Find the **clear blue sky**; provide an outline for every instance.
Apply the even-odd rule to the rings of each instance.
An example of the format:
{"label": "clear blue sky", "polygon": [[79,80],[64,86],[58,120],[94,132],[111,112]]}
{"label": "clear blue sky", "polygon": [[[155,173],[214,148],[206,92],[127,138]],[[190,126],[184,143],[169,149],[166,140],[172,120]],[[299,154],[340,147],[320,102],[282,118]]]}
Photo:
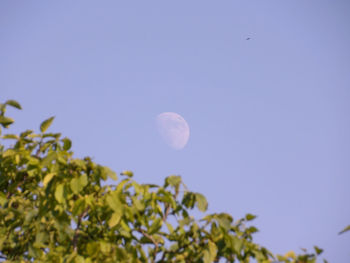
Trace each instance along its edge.
{"label": "clear blue sky", "polygon": [[[10,111],[17,122],[13,129],[18,131],[29,128],[37,129],[41,121],[52,115],[57,116],[51,130],[62,132],[73,140],[73,150],[79,156],[93,155],[95,161],[109,166],[118,172],[128,168],[134,171],[136,180],[161,184],[167,175],[180,174],[190,189],[203,193],[209,200],[210,212],[230,212],[236,219],[249,211],[259,216],[254,223],[260,230],[255,239],[277,253],[284,253],[291,249],[300,252],[300,247],[312,248],[314,244],[326,249],[325,257],[332,262],[349,262],[350,234],[336,235],[340,230],[350,223],[350,25],[350,1],[297,0],[215,1],[153,1],[11,1],[2,0],[0,4],[0,93],[1,101],[12,98],[20,101],[24,109],[20,112]],[[156,115],[166,111],[178,112],[187,120],[192,131],[188,145],[180,152],[166,146],[157,133],[154,123]]]}

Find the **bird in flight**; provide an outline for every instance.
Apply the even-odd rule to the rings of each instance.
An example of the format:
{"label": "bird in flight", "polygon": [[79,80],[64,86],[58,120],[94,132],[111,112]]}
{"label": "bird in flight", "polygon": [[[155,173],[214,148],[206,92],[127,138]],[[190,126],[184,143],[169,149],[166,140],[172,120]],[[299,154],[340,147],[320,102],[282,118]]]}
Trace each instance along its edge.
{"label": "bird in flight", "polygon": [[250,40],[252,38],[248,37],[247,36],[246,40]]}

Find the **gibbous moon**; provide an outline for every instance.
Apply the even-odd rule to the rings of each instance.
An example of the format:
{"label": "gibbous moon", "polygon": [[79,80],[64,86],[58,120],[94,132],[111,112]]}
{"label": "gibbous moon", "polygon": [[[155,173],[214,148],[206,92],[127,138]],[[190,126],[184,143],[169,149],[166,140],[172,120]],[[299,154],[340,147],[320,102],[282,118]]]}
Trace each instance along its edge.
{"label": "gibbous moon", "polygon": [[166,112],[159,114],[156,118],[156,122],[157,128],[160,134],[163,139],[170,147],[174,149],[179,150],[185,147],[189,139],[190,133],[190,129],[188,124],[184,118],[180,115],[176,113],[172,112]]}

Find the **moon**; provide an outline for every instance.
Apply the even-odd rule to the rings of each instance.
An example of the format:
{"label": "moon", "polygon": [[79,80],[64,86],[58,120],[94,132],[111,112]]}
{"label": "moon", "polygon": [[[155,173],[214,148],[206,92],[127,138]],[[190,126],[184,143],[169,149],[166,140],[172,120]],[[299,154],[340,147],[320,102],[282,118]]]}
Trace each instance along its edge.
{"label": "moon", "polygon": [[158,131],[165,143],[175,150],[179,150],[183,149],[186,145],[189,139],[190,133],[190,129],[188,124],[184,118],[180,115],[176,113],[172,112],[165,112],[160,114],[156,118],[156,124]]}

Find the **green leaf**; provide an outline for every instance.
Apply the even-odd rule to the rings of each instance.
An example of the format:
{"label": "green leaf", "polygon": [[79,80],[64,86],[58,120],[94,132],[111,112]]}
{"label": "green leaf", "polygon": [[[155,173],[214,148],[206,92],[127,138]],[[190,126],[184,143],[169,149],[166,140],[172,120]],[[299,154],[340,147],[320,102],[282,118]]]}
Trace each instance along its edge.
{"label": "green leaf", "polygon": [[31,210],[30,212],[26,213],[25,217],[25,221],[23,222],[27,223],[31,222],[36,215],[37,217],[37,213],[38,211],[36,210]]}
{"label": "green leaf", "polygon": [[67,138],[63,138],[62,140],[63,144],[63,150],[66,150],[67,151],[71,148],[72,144],[71,140]]}
{"label": "green leaf", "polygon": [[87,176],[84,174],[77,178],[73,178],[70,183],[70,187],[74,194],[78,194],[79,192],[83,190],[83,189],[87,184]]}
{"label": "green leaf", "polygon": [[12,149],[7,149],[2,155],[5,159],[5,157],[9,157],[17,154],[18,153],[14,150]]}
{"label": "green leaf", "polygon": [[85,261],[83,257],[79,255],[77,255],[74,260],[74,263],[85,263]]}
{"label": "green leaf", "polygon": [[53,151],[52,151],[48,153],[46,157],[42,160],[41,164],[44,166],[47,166],[52,163],[52,161],[56,159],[57,157],[57,153]]}
{"label": "green leaf", "polygon": [[45,134],[41,137],[45,138],[52,137],[50,138],[55,138],[57,141],[61,135],[61,133],[47,133]]}
{"label": "green leaf", "polygon": [[145,209],[143,208],[145,208],[143,203],[135,197],[133,197],[132,200],[133,200],[134,208],[136,208],[137,211],[141,211]]}
{"label": "green leaf", "polygon": [[285,258],[289,258],[294,259],[296,258],[296,255],[294,251],[291,251],[287,252],[284,256]]}
{"label": "green leaf", "polygon": [[200,194],[201,193],[196,193],[195,196],[196,200],[196,204],[198,208],[201,212],[205,212],[206,211],[208,207],[208,203],[204,195]]}
{"label": "green leaf", "polygon": [[86,203],[84,199],[79,199],[75,202],[74,203],[73,209],[72,211],[73,215],[78,216],[76,215],[81,215],[83,212],[86,206]]}
{"label": "green leaf", "polygon": [[101,242],[100,243],[101,252],[107,254],[111,249],[111,244],[103,241]]}
{"label": "green leaf", "polygon": [[91,256],[98,254],[100,245],[99,242],[89,242],[87,245],[86,249],[87,253]]}
{"label": "green leaf", "polygon": [[7,201],[6,195],[4,193],[0,192],[0,206],[4,206]]}
{"label": "green leaf", "polygon": [[53,121],[55,117],[53,116],[49,118],[42,122],[40,126],[40,131],[43,133],[47,130]]}
{"label": "green leaf", "polygon": [[23,132],[21,132],[20,136],[23,138],[29,135],[30,134],[34,133],[33,132],[32,130],[27,130]]}
{"label": "green leaf", "polygon": [[2,126],[6,128],[6,127],[14,122],[15,121],[11,118],[3,116],[0,115],[0,124],[2,124]]}
{"label": "green leaf", "polygon": [[64,196],[64,186],[63,184],[59,184],[56,189],[55,192],[55,196],[56,200],[60,203],[63,203],[65,199]]}
{"label": "green leaf", "polygon": [[194,193],[190,192],[186,192],[183,197],[182,201],[182,205],[183,204],[188,208],[193,208],[195,204],[195,200],[196,198]]}
{"label": "green leaf", "polygon": [[79,178],[73,178],[70,183],[70,187],[74,194],[78,194],[80,192],[82,188],[79,181]]}
{"label": "green leaf", "polygon": [[133,172],[128,170],[126,170],[122,172],[121,175],[128,176],[129,177],[133,177]]}
{"label": "green leaf", "polygon": [[82,169],[86,169],[86,165],[84,160],[78,159],[74,159],[70,162],[73,164]]}
{"label": "green leaf", "polygon": [[24,138],[25,137],[33,133],[33,131],[31,130],[27,130],[25,131],[21,133],[20,132],[20,137]]}
{"label": "green leaf", "polygon": [[113,227],[117,225],[120,221],[122,214],[117,212],[114,212],[108,222],[109,227]]}
{"label": "green leaf", "polygon": [[314,246],[315,251],[317,255],[320,255],[323,251],[324,250],[316,246]]}
{"label": "green leaf", "polygon": [[21,105],[16,101],[14,100],[9,100],[5,102],[5,104],[13,107],[18,109],[22,109]]}
{"label": "green leaf", "polygon": [[344,228],[341,232],[338,233],[341,234],[342,234],[348,231],[350,231],[350,225],[348,225],[348,226]]}
{"label": "green leaf", "polygon": [[206,249],[203,253],[203,255],[202,259],[204,263],[212,263],[211,257],[210,256],[210,252],[207,250]]}
{"label": "green leaf", "polygon": [[121,212],[123,207],[122,208],[122,203],[120,201],[118,197],[110,195],[109,194],[106,198],[106,201],[110,208],[116,212]]}
{"label": "green leaf", "polygon": [[79,181],[80,185],[84,188],[88,183],[88,179],[86,174],[84,174],[79,177]]}
{"label": "green leaf", "polygon": [[243,240],[238,238],[239,237],[234,236],[232,237],[233,241],[232,243],[233,247],[233,248],[236,253],[237,254],[241,254],[241,250],[243,246]]}
{"label": "green leaf", "polygon": [[286,261],[285,257],[281,255],[276,255],[276,257],[279,263],[280,262],[289,262],[287,261]]}
{"label": "green leaf", "polygon": [[220,226],[226,230],[226,231],[230,229],[231,227],[231,223],[232,221],[230,217],[226,214],[223,213],[218,215],[217,220]]}
{"label": "green leaf", "polygon": [[246,214],[245,219],[248,221],[250,221],[256,218],[258,216],[251,214]]}
{"label": "green leaf", "polygon": [[116,253],[117,257],[120,261],[121,262],[127,262],[126,259],[128,259],[128,255],[125,251],[125,250],[119,247],[116,248]]}
{"label": "green leaf", "polygon": [[130,237],[131,236],[130,234],[131,228],[129,226],[127,221],[123,220],[121,220],[120,223],[121,228],[120,231],[122,235],[126,237]]}
{"label": "green leaf", "polygon": [[170,234],[172,234],[174,232],[174,228],[173,227],[170,223],[166,222],[166,225]]}
{"label": "green leaf", "polygon": [[109,168],[105,166],[103,168],[105,174],[109,177],[114,180],[117,180],[117,176],[116,173]]}
{"label": "green leaf", "polygon": [[43,246],[45,241],[47,240],[47,233],[45,232],[38,232],[36,235],[34,246],[39,248]]}
{"label": "green leaf", "polygon": [[213,262],[215,260],[217,253],[217,246],[213,242],[209,240],[208,242],[209,254],[210,258],[210,262]]}
{"label": "green leaf", "polygon": [[165,180],[166,183],[165,188],[168,185],[176,187],[177,186],[182,182],[182,180],[181,176],[174,175],[167,177]]}
{"label": "green leaf", "polygon": [[151,235],[157,232],[161,227],[163,222],[161,218],[156,218],[158,219],[155,219],[153,223],[150,227],[148,231]]}
{"label": "green leaf", "polygon": [[46,187],[47,185],[56,174],[54,173],[50,173],[46,175],[43,181],[43,186]]}
{"label": "green leaf", "polygon": [[258,232],[259,231],[256,227],[252,226],[248,228],[247,231],[247,232],[251,234],[254,233]]}
{"label": "green leaf", "polygon": [[1,138],[6,139],[14,139],[19,140],[19,137],[17,135],[11,134],[7,134],[5,135]]}

